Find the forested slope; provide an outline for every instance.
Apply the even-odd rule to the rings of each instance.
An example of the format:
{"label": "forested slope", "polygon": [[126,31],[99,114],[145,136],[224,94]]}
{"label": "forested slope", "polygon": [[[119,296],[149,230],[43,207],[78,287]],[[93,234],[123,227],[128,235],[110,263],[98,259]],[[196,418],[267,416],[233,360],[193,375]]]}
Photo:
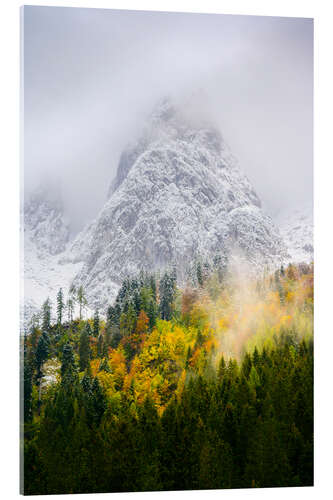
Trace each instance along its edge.
{"label": "forested slope", "polygon": [[66,310],[62,291],[58,292],[57,321],[51,321],[50,302],[44,304],[41,318],[24,338],[24,489],[26,494],[67,493],[313,485],[313,265],[301,265],[278,269],[274,274],[246,282],[218,272],[206,273],[198,263],[195,281],[185,289],[178,289],[175,271],[171,270],[159,276],[142,273],[136,278],[124,280],[113,306],[108,307],[107,320],[101,320],[97,311],[92,319],[83,319],[84,291],[72,291],[72,301],[80,300],[81,318],[73,318],[73,309]]}

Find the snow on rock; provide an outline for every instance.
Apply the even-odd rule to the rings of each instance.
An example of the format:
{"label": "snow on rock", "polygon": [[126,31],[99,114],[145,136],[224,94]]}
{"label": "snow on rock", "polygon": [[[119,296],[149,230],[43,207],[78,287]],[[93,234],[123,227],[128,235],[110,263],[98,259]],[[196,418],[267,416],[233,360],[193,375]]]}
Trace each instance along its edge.
{"label": "snow on rock", "polygon": [[313,208],[312,204],[306,204],[306,205],[289,212],[280,212],[275,218],[276,223],[287,246],[289,257],[288,262],[293,262],[297,263],[304,262],[308,263],[312,262],[314,257],[313,236]]}
{"label": "snow on rock", "polygon": [[71,282],[81,267],[81,264],[61,263],[61,257],[67,246],[69,239],[69,227],[63,214],[63,209],[61,198],[52,191],[44,187],[39,189],[26,200],[24,208],[23,270],[23,289],[24,297],[23,324],[27,325],[33,314],[38,312],[43,302],[49,297],[54,306],[57,292],[62,287],[64,292],[67,292]]}
{"label": "snow on rock", "polygon": [[24,295],[26,303],[27,312],[26,316],[31,316],[31,312],[37,312],[40,308],[43,302],[49,297],[54,306],[56,302],[56,295],[60,288],[63,288],[64,293],[67,293],[70,285],[74,277],[81,267],[80,263],[75,264],[69,263],[65,264],[59,263],[59,258],[62,254],[55,256],[49,255],[45,253],[41,255],[31,239],[29,235],[25,235],[24,254]]}
{"label": "snow on rock", "polygon": [[116,175],[110,186],[107,200],[99,214],[73,241],[69,241],[69,226],[65,218],[59,192],[41,189],[28,200],[24,208],[24,281],[25,309],[27,317],[39,308],[48,296],[54,304],[57,292],[61,286],[66,294],[71,283],[84,286],[91,311],[98,306],[103,314],[105,307],[114,300],[120,284],[125,277],[136,274],[142,269],[153,271],[175,265],[181,281],[198,260],[227,262],[237,268],[250,269],[254,274],[290,261],[313,260],[312,227],[312,210],[295,212],[293,216],[281,214],[274,220],[262,210],[259,198],[219,132],[209,124],[195,124],[183,116],[167,99],[157,106],[144,126],[141,137],[121,154]]}
{"label": "snow on rock", "polygon": [[30,195],[24,206],[24,228],[27,232],[31,241],[35,244],[39,255],[42,259],[46,255],[56,255],[65,250],[69,237],[69,225],[64,216],[61,197],[57,189],[51,190],[51,188],[43,185]]}
{"label": "snow on rock", "polygon": [[121,156],[116,177],[110,187],[108,200],[95,220],[77,236],[66,255],[67,262],[82,262],[82,267],[75,279],[75,283],[84,285],[91,300],[105,305],[113,296],[114,284],[118,284],[128,275],[138,273],[140,269],[155,270],[175,264],[181,276],[191,262],[198,258],[213,258],[217,255],[227,259],[237,247],[254,268],[278,265],[286,258],[287,252],[282,239],[271,218],[263,213],[260,200],[218,131],[208,125],[194,126],[182,117],[168,101],[164,102],[154,111],[139,140],[128,148]]}

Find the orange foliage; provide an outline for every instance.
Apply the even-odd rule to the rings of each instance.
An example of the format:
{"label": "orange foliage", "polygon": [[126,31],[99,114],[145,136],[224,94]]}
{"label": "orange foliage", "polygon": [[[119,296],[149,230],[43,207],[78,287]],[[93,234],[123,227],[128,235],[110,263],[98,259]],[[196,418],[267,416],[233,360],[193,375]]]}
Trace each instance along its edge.
{"label": "orange foliage", "polygon": [[99,370],[100,364],[100,359],[96,358],[92,360],[91,360],[90,364],[91,372],[93,377],[96,377]]}
{"label": "orange foliage", "polygon": [[141,310],[136,324],[136,333],[140,335],[143,334],[145,334],[147,332],[148,328],[149,319],[146,314],[143,310]]}
{"label": "orange foliage", "polygon": [[196,291],[189,288],[187,288],[183,291],[182,298],[182,302],[181,309],[182,319],[187,325],[189,322],[191,313],[195,302],[197,298],[197,293]]}
{"label": "orange foliage", "polygon": [[[123,339],[117,349],[108,349],[108,364],[111,372],[98,372],[100,361],[96,359],[91,362],[91,370],[93,375],[98,377],[104,389],[111,395],[120,388],[135,402],[142,403],[149,393],[160,414],[174,393],[179,398],[186,384],[188,368],[198,374],[204,374],[212,360],[218,360],[222,351],[226,359],[232,357],[241,358],[245,350],[251,350],[255,344],[258,348],[268,341],[274,342],[274,337],[296,325],[299,332],[303,335],[311,333],[313,300],[313,271],[310,267],[301,269],[291,265],[283,275],[279,274],[278,283],[274,276],[263,277],[258,285],[258,279],[230,288],[224,288],[213,300],[208,290],[202,288],[199,292],[187,289],[183,292],[181,306],[181,324],[175,318],[171,321],[157,320],[156,326],[150,333],[148,328],[149,320],[145,312],[141,310],[133,332]],[[128,374],[123,344],[129,343],[134,351]]]}

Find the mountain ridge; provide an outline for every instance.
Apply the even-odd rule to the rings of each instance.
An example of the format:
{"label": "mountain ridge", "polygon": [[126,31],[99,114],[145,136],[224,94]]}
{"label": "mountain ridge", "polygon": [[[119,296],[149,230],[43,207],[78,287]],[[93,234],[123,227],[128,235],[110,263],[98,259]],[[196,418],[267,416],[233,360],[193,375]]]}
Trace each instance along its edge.
{"label": "mountain ridge", "polygon": [[[47,210],[41,196],[39,212],[26,207],[28,260],[35,263],[28,279],[33,283],[31,275],[41,273],[45,277],[38,280],[56,282],[68,288],[71,282],[85,287],[89,301],[93,307],[103,308],[115,298],[120,283],[127,276],[137,274],[142,268],[151,271],[161,270],[172,265],[176,266],[180,280],[185,283],[191,266],[198,260],[212,262],[217,259],[225,266],[242,260],[254,274],[267,267],[276,267],[293,259],[286,246],[290,245],[286,232],[282,236],[272,218],[262,210],[260,199],[218,130],[206,122],[193,124],[167,100],[163,100],[152,113],[143,128],[142,135],[122,152],[115,177],[110,184],[107,200],[97,216],[70,242],[68,226],[61,204],[57,203]],[[45,269],[52,265],[58,277],[64,272],[64,279],[46,278]],[[36,263],[34,254],[42,255],[40,263]],[[43,264],[44,271],[37,270]],[[47,233],[46,228],[55,230]]]}
{"label": "mountain ridge", "polygon": [[212,127],[191,126],[163,101],[162,112],[156,112],[136,144],[124,151],[120,159],[117,174],[110,188],[108,200],[97,217],[73,242],[67,256],[70,262],[83,261],[83,266],[75,281],[84,284],[89,294],[103,294],[100,283],[119,283],[125,276],[138,273],[142,267],[151,270],[162,269],[174,263],[183,279],[187,265],[197,259],[211,259],[217,255],[224,261],[228,259],[233,247],[237,246],[251,263],[256,265],[280,263],[286,255],[286,249],[270,217],[262,212],[260,199],[218,131]]}

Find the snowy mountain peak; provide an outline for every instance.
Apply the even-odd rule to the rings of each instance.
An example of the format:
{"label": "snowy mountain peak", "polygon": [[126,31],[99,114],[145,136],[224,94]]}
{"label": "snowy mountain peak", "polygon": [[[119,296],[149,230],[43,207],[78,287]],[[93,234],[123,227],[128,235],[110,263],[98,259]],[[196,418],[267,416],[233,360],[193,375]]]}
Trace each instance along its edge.
{"label": "snowy mountain peak", "polygon": [[152,112],[150,117],[150,121],[154,124],[161,122],[167,122],[175,116],[176,112],[176,108],[173,102],[171,97],[168,96],[161,99],[156,105]]}
{"label": "snowy mountain peak", "polygon": [[83,262],[82,269],[75,282],[84,284],[91,299],[105,303],[110,300],[109,291],[126,276],[139,272],[141,268],[152,270],[164,268],[172,264],[176,265],[180,276],[185,276],[186,270],[195,259],[212,260],[216,255],[226,261],[236,250],[255,267],[281,262],[286,254],[283,242],[271,219],[262,212],[259,198],[220,134],[214,127],[194,125],[171,107],[168,101],[158,108],[144,128],[142,135],[137,142],[126,149],[121,155],[116,176],[111,186],[108,200],[98,216],[75,240],[68,254],[70,262]]}
{"label": "snowy mountain peak", "polygon": [[64,211],[63,204],[60,192],[56,189],[51,189],[43,185],[37,188],[25,201],[24,208],[24,229],[27,236],[36,246],[39,252],[45,252],[51,255],[55,255],[64,251],[69,239],[69,224],[64,215]]}
{"label": "snowy mountain peak", "polygon": [[22,328],[28,324],[33,315],[39,311],[43,302],[49,297],[54,305],[58,289],[62,288],[66,293],[73,278],[80,268],[80,264],[65,263],[60,262],[62,256],[67,248],[69,241],[69,224],[65,216],[61,193],[57,185],[50,185],[43,183],[26,198],[24,205],[24,238],[23,242],[24,274],[24,306],[22,310]]}
{"label": "snowy mountain peak", "polygon": [[[110,186],[108,199],[98,215],[73,241],[69,241],[69,227],[64,216],[60,195],[49,196],[49,190],[41,190],[30,197],[25,206],[25,287],[26,299],[39,307],[48,295],[54,298],[59,287],[68,288],[71,283],[84,286],[91,307],[104,307],[114,299],[120,284],[125,277],[139,273],[141,269],[153,271],[176,265],[179,280],[185,282],[189,272],[198,260],[208,263],[218,262],[248,269],[257,274],[267,267],[276,267],[291,260],[309,260],[312,254],[312,223],[303,215],[276,219],[277,224],[261,209],[261,201],[219,132],[213,125],[191,121],[168,100],[164,100],[157,106],[143,126],[141,136],[123,151],[120,157],[116,175]],[[282,228],[282,238],[277,226]]]}

